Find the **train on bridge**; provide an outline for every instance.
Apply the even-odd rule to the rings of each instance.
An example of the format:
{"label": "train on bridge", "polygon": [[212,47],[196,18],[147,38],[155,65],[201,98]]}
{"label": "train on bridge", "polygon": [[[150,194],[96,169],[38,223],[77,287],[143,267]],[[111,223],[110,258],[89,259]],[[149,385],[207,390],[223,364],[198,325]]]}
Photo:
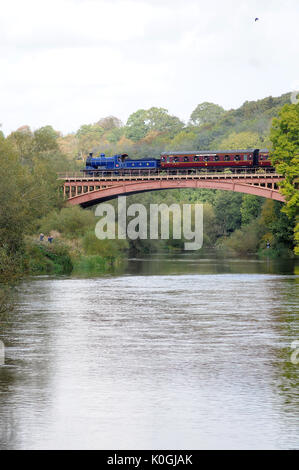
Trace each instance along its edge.
{"label": "train on bridge", "polygon": [[152,158],[132,159],[126,154],[115,155],[111,157],[107,157],[102,153],[98,156],[94,156],[91,152],[86,160],[85,168],[81,171],[86,175],[100,176],[107,174],[118,174],[120,175],[128,173],[153,173],[164,170],[170,173],[176,170],[184,170],[191,173],[195,171],[204,169],[214,171],[229,169],[233,169],[237,170],[267,168],[272,167],[268,149],[248,149],[244,150],[227,150],[205,151],[171,152],[163,152],[159,158]]}

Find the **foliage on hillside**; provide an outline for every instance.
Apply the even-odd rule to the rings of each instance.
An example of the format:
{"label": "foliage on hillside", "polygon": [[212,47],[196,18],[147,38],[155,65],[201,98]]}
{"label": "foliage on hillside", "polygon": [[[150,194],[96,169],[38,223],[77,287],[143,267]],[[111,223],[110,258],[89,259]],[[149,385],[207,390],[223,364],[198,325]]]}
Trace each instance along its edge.
{"label": "foliage on hillside", "polygon": [[217,148],[228,145],[232,148],[241,147],[265,147],[270,145],[269,134],[272,118],[277,115],[280,108],[290,101],[290,92],[277,98],[269,97],[258,101],[246,102],[238,109],[226,111],[218,105],[211,103],[200,103],[191,113],[189,122],[185,124],[177,117],[169,114],[167,110],[163,108],[153,107],[147,110],[143,109],[138,110],[130,115],[124,126],[118,118],[111,116],[102,119],[95,123],[82,125],[77,132],[59,137],[58,142],[61,150],[67,154],[69,158],[75,160],[85,158],[90,151],[103,152],[109,155],[126,152],[132,157],[149,156],[157,156],[163,151],[172,149],[179,150],[196,150]]}

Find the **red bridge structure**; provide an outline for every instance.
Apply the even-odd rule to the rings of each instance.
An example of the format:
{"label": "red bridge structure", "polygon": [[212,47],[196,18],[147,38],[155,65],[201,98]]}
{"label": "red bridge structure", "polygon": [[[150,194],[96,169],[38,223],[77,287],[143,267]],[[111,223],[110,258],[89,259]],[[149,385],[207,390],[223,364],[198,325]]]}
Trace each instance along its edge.
{"label": "red bridge structure", "polygon": [[202,188],[232,191],[259,196],[283,202],[285,202],[284,196],[278,191],[278,184],[284,177],[267,169],[259,170],[244,170],[240,172],[209,172],[195,171],[191,174],[186,171],[178,170],[169,174],[163,171],[145,174],[132,174],[101,176],[85,176],[78,174],[60,174],[58,178],[64,181],[63,189],[64,197],[68,205],[79,205],[86,207],[112,199],[122,195],[127,195],[151,191],[182,188]]}

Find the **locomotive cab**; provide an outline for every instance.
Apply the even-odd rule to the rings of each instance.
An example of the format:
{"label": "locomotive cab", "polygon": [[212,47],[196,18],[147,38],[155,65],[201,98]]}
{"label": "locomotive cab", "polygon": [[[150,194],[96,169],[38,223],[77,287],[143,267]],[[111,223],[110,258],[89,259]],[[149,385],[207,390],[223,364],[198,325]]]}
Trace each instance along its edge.
{"label": "locomotive cab", "polygon": [[126,157],[128,157],[128,154],[122,154],[118,156],[118,161],[122,163],[125,161]]}

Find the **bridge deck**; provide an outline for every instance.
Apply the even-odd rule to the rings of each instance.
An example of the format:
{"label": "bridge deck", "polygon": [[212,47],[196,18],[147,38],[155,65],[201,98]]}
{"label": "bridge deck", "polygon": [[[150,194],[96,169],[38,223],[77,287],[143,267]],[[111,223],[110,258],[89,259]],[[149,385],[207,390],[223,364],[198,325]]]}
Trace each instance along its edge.
{"label": "bridge deck", "polygon": [[198,188],[217,189],[233,191],[265,197],[277,200],[284,202],[284,198],[279,192],[279,182],[284,177],[272,171],[260,170],[247,170],[224,172],[195,171],[191,173],[187,171],[179,170],[175,172],[169,172],[161,171],[153,173],[143,174],[130,173],[123,175],[117,175],[113,174],[102,176],[85,176],[80,173],[67,173],[58,175],[59,179],[64,180],[63,191],[64,197],[69,204],[80,204],[84,206],[90,205],[125,194],[134,194],[146,191],[150,191],[166,189],[187,188]]}
{"label": "bridge deck", "polygon": [[245,170],[240,172],[233,172],[229,173],[225,172],[195,172],[191,174],[185,173],[181,171],[177,171],[176,173],[156,172],[158,173],[138,174],[112,175],[102,176],[84,176],[78,173],[59,173],[58,178],[67,182],[100,182],[136,181],[162,180],[181,179],[204,179],[202,180],[211,179],[237,179],[235,180],[244,179],[262,179],[271,178],[271,180],[279,180],[283,178],[283,176],[270,171],[263,171],[259,170],[255,171],[249,171]]}

